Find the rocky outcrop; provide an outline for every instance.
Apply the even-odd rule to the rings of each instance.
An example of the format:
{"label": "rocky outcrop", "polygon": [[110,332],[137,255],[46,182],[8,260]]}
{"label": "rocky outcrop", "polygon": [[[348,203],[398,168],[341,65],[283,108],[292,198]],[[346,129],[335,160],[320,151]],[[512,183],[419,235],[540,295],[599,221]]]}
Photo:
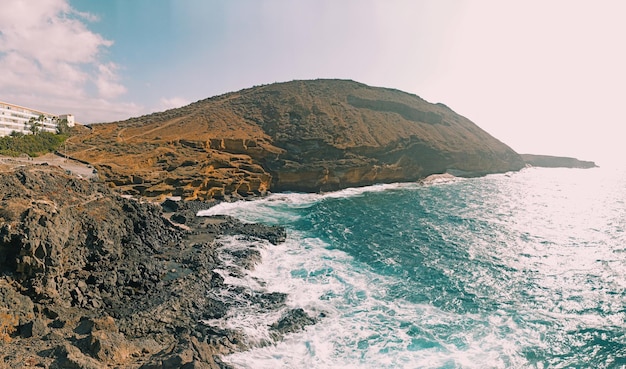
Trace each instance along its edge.
{"label": "rocky outcrop", "polygon": [[396,90],[372,87],[352,81],[338,80],[314,80],[289,82],[256,87],[200,101],[185,107],[114,123],[94,125],[69,140],[68,151],[71,156],[90,163],[97,167],[102,178],[124,192],[146,196],[180,196],[186,199],[202,199],[240,197],[262,194],[269,190],[323,191],[387,182],[412,181],[451,169],[468,176],[522,169],[524,162],[513,150],[443,104],[431,104],[417,96]]}
{"label": "rocky outcrop", "polygon": [[[219,236],[236,234],[243,241],[265,240],[275,244],[285,240],[285,229],[257,224],[249,225],[228,217],[198,218],[195,213],[211,205],[203,202],[164,203],[165,213],[158,206],[121,197],[111,192],[103,184],[79,179],[54,166],[28,166],[0,170],[0,342],[0,361],[15,369],[27,365],[48,368],[100,368],[113,367],[136,368],[224,368],[219,356],[263,343],[251,341],[243,333],[214,326],[206,321],[219,319],[242,304],[289,313],[283,294],[225,285],[223,273],[239,275],[260,261],[260,252],[252,246],[243,246],[234,251],[223,248]],[[300,329],[315,320],[299,312],[289,323],[268,321],[268,326],[277,325],[280,335]],[[242,299],[223,299],[224,292]],[[228,264],[221,257],[228,252]]]}
{"label": "rocky outcrop", "polygon": [[575,158],[567,157],[562,157],[542,155],[522,154],[521,156],[525,163],[532,166],[536,167],[559,168],[557,167],[568,168],[579,168],[583,169],[594,168],[598,166],[592,161],[583,161]]}

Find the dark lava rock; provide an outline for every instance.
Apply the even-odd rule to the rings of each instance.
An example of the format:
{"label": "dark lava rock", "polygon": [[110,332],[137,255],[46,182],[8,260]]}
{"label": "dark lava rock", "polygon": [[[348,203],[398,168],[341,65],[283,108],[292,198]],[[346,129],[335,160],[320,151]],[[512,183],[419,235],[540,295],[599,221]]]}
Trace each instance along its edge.
{"label": "dark lava rock", "polygon": [[45,336],[45,335],[49,333],[49,329],[46,324],[44,320],[40,318],[36,318],[31,321],[27,323],[20,327],[20,335],[24,338],[30,338],[32,337],[37,338],[41,338]]}
{"label": "dark lava rock", "polygon": [[161,205],[164,211],[167,212],[175,212],[179,210],[179,206],[180,202],[170,199],[166,199]]}
{"label": "dark lava rock", "polygon": [[305,326],[312,325],[316,323],[316,319],[311,317],[301,308],[297,308],[288,311],[279,321],[271,325],[270,328],[272,330],[283,335],[289,333],[296,332],[302,330]]}
{"label": "dark lava rock", "polygon": [[[227,251],[219,241],[221,235],[238,235],[242,240],[280,242],[285,239],[285,230],[279,227],[242,223],[231,217],[206,219],[195,217],[197,211],[208,208],[211,204],[196,202],[187,203],[167,202],[166,207],[185,219],[187,230],[173,224],[162,216],[162,209],[155,205],[121,197],[113,193],[102,184],[74,178],[55,167],[27,166],[0,173],[0,272],[0,318],[5,312],[12,333],[4,339],[10,343],[0,346],[0,355],[11,368],[31,357],[40,368],[156,367],[161,368],[197,367],[225,368],[217,356],[249,348],[242,333],[209,326],[202,321],[221,318],[244,304],[267,310],[285,308],[285,294],[245,289],[224,285],[224,279],[215,269],[239,268],[233,273],[242,273],[260,260],[260,253],[253,247]],[[225,265],[221,257],[229,252],[236,265]],[[236,295],[236,299],[217,298],[224,295],[221,290]],[[302,316],[293,326],[305,324]],[[296,328],[276,328],[282,333]]]}

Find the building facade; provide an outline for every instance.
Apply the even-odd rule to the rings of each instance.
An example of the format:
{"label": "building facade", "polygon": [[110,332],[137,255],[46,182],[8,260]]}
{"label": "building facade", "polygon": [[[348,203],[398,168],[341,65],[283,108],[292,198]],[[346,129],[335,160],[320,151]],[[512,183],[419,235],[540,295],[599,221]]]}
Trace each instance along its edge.
{"label": "building facade", "polygon": [[75,124],[75,119],[73,115],[71,114],[63,114],[58,116],[59,121],[63,121],[64,119],[67,123],[69,128],[70,127],[73,127]]}
{"label": "building facade", "polygon": [[25,134],[29,134],[33,133],[32,125],[36,124],[38,130],[47,132],[56,133],[59,121],[66,119],[69,127],[73,127],[75,123],[74,116],[70,114],[60,115],[60,116],[21,106],[0,101],[0,137],[9,135],[13,132]]}

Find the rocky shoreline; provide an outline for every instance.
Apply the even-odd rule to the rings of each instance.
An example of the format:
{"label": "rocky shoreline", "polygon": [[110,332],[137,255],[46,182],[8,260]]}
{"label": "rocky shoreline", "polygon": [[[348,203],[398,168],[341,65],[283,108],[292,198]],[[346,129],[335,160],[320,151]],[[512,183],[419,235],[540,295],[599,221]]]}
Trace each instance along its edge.
{"label": "rocky shoreline", "polygon": [[[56,167],[43,165],[0,168],[0,350],[0,368],[231,368],[220,359],[223,355],[274,342],[317,321],[301,309],[287,307],[285,294],[267,291],[256,291],[224,283],[224,274],[240,275],[260,262],[260,252],[252,245],[261,241],[276,244],[285,241],[286,234],[284,228],[257,224],[245,224],[231,217],[196,217],[197,211],[211,207],[212,203],[164,201],[160,206],[122,197],[112,192],[102,183],[77,178]],[[209,323],[225,316],[233,309],[239,309],[243,302],[260,310],[277,312],[280,318],[267,324],[272,340],[256,343],[242,332],[214,326]],[[225,249],[219,237],[233,235],[250,243],[249,248]],[[242,300],[220,298],[228,294],[238,294]],[[228,264],[222,259],[228,253]]]}
{"label": "rocky shoreline", "polygon": [[[64,168],[43,161],[10,159],[0,162],[0,368],[232,368],[221,360],[224,355],[264,345],[274,344],[288,334],[315,323],[324,315],[311,316],[302,309],[288,307],[286,294],[229,284],[224,279],[240,278],[262,260],[259,245],[275,245],[285,241],[286,233],[282,227],[243,223],[228,216],[196,217],[197,212],[218,204],[217,200],[176,201],[169,199],[159,204],[125,197],[97,178],[79,174],[84,170],[91,170],[63,160]],[[266,322],[268,334],[262,339],[247,336],[244,332],[218,324],[242,309],[252,309],[278,318]],[[455,179],[449,174],[439,174],[422,179],[420,183],[437,183]],[[234,248],[222,243],[223,237],[236,237],[238,246]]]}

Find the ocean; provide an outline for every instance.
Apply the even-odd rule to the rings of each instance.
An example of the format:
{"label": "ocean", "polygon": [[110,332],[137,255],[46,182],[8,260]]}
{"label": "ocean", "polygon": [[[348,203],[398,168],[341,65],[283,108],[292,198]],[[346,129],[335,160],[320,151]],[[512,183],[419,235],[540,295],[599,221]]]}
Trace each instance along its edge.
{"label": "ocean", "polygon": [[222,203],[198,215],[228,214],[245,221],[281,225],[288,229],[287,242],[276,246],[229,236],[220,240],[226,248],[250,244],[260,250],[263,260],[251,273],[241,276],[227,276],[227,282],[247,286],[253,291],[287,292],[289,308],[302,308],[320,321],[301,332],[288,335],[278,344],[262,345],[269,340],[268,325],[279,318],[281,313],[240,309],[215,324],[244,331],[260,347],[225,357],[225,361],[240,368],[626,368],[626,171],[620,168],[564,169],[528,168],[518,172],[422,185],[416,183],[386,184],[322,194],[281,193],[253,201]]}

